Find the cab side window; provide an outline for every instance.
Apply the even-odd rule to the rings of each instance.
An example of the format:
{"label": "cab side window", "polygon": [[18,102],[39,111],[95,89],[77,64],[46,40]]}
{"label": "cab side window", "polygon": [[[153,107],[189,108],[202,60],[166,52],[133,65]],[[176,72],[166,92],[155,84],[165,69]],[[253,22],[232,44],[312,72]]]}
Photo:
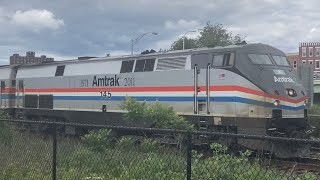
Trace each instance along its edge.
{"label": "cab side window", "polygon": [[5,88],[5,81],[1,81],[1,90],[4,90]]}
{"label": "cab side window", "polygon": [[213,54],[212,59],[212,66],[216,67],[223,66],[232,66],[234,63],[234,53],[224,53],[222,54]]}
{"label": "cab side window", "polygon": [[194,67],[197,63],[197,67],[201,69],[206,69],[208,65],[208,63],[211,63],[211,59],[209,54],[208,53],[204,53],[202,54],[196,54],[192,55],[191,60],[191,67],[194,68]]}
{"label": "cab side window", "polygon": [[223,66],[224,64],[224,55],[222,54],[216,54],[218,55],[214,55],[213,58],[212,66]]}

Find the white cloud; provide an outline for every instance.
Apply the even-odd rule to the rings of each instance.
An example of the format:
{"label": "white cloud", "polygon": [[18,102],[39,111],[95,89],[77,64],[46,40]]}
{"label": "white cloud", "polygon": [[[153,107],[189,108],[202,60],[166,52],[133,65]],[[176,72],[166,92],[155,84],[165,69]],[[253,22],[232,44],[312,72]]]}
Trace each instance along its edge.
{"label": "white cloud", "polygon": [[[171,44],[190,30],[196,30],[205,26],[205,22],[209,21],[213,24],[221,23],[235,34],[245,35],[247,42],[252,43],[259,42],[271,45],[286,52],[293,52],[298,50],[299,42],[308,41],[320,41],[320,13],[317,8],[318,0],[297,1],[285,0],[265,0],[261,1],[247,0],[238,1],[224,0],[211,1],[207,0],[189,0],[179,1],[166,0],[160,1],[140,0],[106,1],[100,0],[96,1],[78,0],[77,3],[60,0],[53,1],[45,0],[14,1],[10,0],[2,0],[0,7],[0,58],[4,59],[16,51],[18,46],[24,49],[20,51],[33,50],[38,54],[40,50],[59,54],[61,59],[71,55],[80,56],[84,54],[95,56],[100,54],[104,56],[107,52],[113,55],[130,54],[130,40],[145,32],[152,31],[159,32],[158,36],[147,37],[141,40],[133,49],[138,53],[147,49],[153,49],[157,50],[170,48]],[[196,38],[199,33],[188,33],[187,37]],[[68,27],[61,30],[67,21]],[[48,33],[45,29],[54,31]],[[38,33],[27,33],[33,31]]]}
{"label": "white cloud", "polygon": [[[173,38],[171,39],[161,40],[156,42],[155,44],[154,42],[153,49],[157,51],[161,49],[163,50],[166,49],[170,49],[172,44],[176,39],[177,41],[177,38]],[[149,49],[151,49],[150,47]]]}
{"label": "white cloud", "polygon": [[173,21],[167,20],[165,23],[165,28],[169,30],[184,30],[186,31],[193,30],[199,27],[200,25],[200,23],[194,20],[192,20],[188,21],[184,19],[181,19],[177,21]]}
{"label": "white cloud", "polygon": [[316,28],[312,28],[310,31],[310,33],[312,33],[318,31],[318,29]]}
{"label": "white cloud", "polygon": [[34,10],[24,11],[19,10],[15,12],[15,13],[12,17],[12,21],[16,24],[24,27],[29,28],[35,31],[38,31],[42,29],[47,29],[56,30],[64,26],[64,21],[61,19],[56,18],[54,14],[53,13],[49,11],[44,9],[42,10],[32,9]]}
{"label": "white cloud", "polygon": [[120,36],[116,38],[117,42],[123,43],[127,43],[131,42],[132,37],[131,39],[129,36],[125,35],[120,35]]}

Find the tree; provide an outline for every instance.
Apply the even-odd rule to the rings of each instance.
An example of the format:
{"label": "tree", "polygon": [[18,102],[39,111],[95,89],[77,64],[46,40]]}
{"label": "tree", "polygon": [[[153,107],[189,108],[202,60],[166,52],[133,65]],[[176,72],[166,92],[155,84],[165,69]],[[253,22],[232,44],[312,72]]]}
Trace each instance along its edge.
{"label": "tree", "polygon": [[140,53],[142,54],[148,54],[157,52],[153,49],[149,50],[151,51],[147,50],[144,51]]}
{"label": "tree", "polygon": [[233,44],[242,43],[240,42],[244,41],[244,37],[243,37],[240,35],[239,34],[233,37],[232,32],[227,30],[222,24],[217,24],[213,25],[209,22],[208,21],[206,25],[200,32],[200,36],[198,40],[199,45],[202,47],[210,47],[221,46],[225,46]]}
{"label": "tree", "polygon": [[[188,38],[184,37],[185,45],[185,49],[189,49],[196,48],[198,47],[197,40],[195,39]],[[182,50],[183,48],[183,38],[181,38],[179,39],[172,44],[171,49],[174,50]]]}
{"label": "tree", "polygon": [[233,39],[233,43],[236,44],[246,44],[245,39],[244,41],[245,37],[241,36],[243,35],[237,34]]}
{"label": "tree", "polygon": [[[245,40],[244,42],[245,37],[241,35],[238,34],[234,36],[233,37],[232,32],[227,29],[221,24],[217,24],[213,25],[209,22],[207,22],[206,26],[200,30],[200,36],[197,37],[199,38],[193,39],[185,38],[185,49],[195,48],[200,47],[210,47],[221,46],[225,46],[233,44],[245,44]],[[178,50],[182,49],[182,43],[183,39],[181,38],[172,43],[171,50]]]}

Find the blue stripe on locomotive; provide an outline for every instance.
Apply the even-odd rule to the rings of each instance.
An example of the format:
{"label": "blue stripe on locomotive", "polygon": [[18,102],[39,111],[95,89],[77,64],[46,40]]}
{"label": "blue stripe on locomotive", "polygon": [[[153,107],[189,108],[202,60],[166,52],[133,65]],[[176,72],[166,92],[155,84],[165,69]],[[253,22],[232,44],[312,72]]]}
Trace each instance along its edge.
{"label": "blue stripe on locomotive", "polygon": [[[172,101],[181,102],[193,102],[194,98],[195,97],[189,96],[133,96],[131,97],[139,101],[161,101],[174,102]],[[211,97],[210,100],[212,102],[235,102],[249,104],[268,107],[272,108],[274,105],[273,103],[263,102],[241,97],[224,97],[218,96],[220,97]],[[125,98],[125,96],[113,96],[109,99],[103,98],[100,97],[102,96],[54,96],[54,100],[87,100],[104,101],[108,100],[113,101],[123,101]],[[282,109],[291,110],[298,111],[296,110],[301,110],[305,108],[305,106],[303,105],[296,107],[284,105],[280,105],[278,108]],[[15,94],[3,94],[1,99],[12,99],[16,98]],[[206,97],[197,97],[198,101],[206,101]],[[21,99],[22,97],[23,96],[18,96],[17,95],[17,99]]]}
{"label": "blue stripe on locomotive", "polygon": [[[131,97],[139,101],[166,101],[171,102],[175,101],[180,102],[192,102],[194,98],[195,97],[186,96],[180,97],[182,96],[133,96]],[[235,102],[255,105],[269,107],[274,107],[274,104],[260,101],[258,101],[246,98],[238,97],[211,97],[210,101],[213,102]],[[99,101],[106,100],[117,101],[121,101],[125,99],[125,96],[113,96],[109,99],[103,98],[100,97],[102,96],[54,96],[54,100],[94,100]],[[303,105],[297,107],[282,105],[281,104],[278,108],[282,109],[291,110],[301,110],[305,108],[305,106]],[[206,97],[198,97],[199,102],[200,101],[206,101]]]}

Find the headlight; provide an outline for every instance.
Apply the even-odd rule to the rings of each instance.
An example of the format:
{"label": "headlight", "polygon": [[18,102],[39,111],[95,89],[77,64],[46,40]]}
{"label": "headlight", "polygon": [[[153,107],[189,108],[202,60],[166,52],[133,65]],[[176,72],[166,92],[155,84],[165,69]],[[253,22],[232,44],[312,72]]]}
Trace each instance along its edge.
{"label": "headlight", "polygon": [[274,102],[274,106],[279,106],[280,105],[280,101],[279,100],[275,100]]}
{"label": "headlight", "polygon": [[294,92],[291,88],[288,92],[289,95],[292,96],[293,96]]}
{"label": "headlight", "polygon": [[295,97],[296,95],[296,93],[294,89],[287,89],[287,94],[292,97]]}

